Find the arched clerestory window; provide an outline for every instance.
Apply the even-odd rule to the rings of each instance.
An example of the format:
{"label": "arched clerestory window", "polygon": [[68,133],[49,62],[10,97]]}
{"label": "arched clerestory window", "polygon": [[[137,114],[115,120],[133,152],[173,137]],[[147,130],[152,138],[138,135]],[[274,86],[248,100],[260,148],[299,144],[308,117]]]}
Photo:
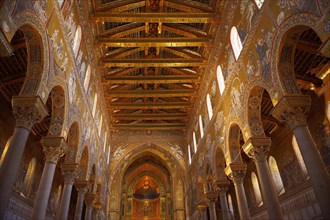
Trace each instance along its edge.
{"label": "arched clerestory window", "polygon": [[297,160],[299,165],[301,169],[302,173],[304,179],[308,179],[309,177],[307,169],[301,154],[297,141],[294,135],[293,136],[292,140],[292,144]]}
{"label": "arched clerestory window", "polygon": [[91,69],[90,65],[88,65],[85,76],[84,83],[84,87],[86,93],[88,90],[90,80],[91,74]]}
{"label": "arched clerestory window", "polygon": [[223,92],[225,88],[224,76],[223,75],[222,70],[220,65],[217,66],[217,70],[216,72],[218,84],[220,93],[222,95]]}
{"label": "arched clerestory window", "polygon": [[189,166],[191,163],[191,148],[189,144],[188,146],[188,156]]}
{"label": "arched clerestory window", "polygon": [[274,157],[270,156],[269,159],[268,164],[269,162],[269,167],[274,184],[276,190],[279,195],[283,194],[285,191],[281,176],[278,168],[277,163]]}
{"label": "arched clerestory window", "polygon": [[252,184],[254,192],[255,198],[255,199],[257,206],[261,206],[263,203],[260,189],[258,179],[255,173],[253,172],[252,171],[251,176]]}
{"label": "arched clerestory window", "polygon": [[204,135],[204,127],[202,117],[203,116],[199,115],[199,121],[200,133],[202,139]]}
{"label": "arched clerestory window", "polygon": [[260,9],[262,6],[264,2],[264,0],[255,0],[255,2],[258,8]]}
{"label": "arched clerestory window", "polygon": [[74,38],[73,49],[75,57],[77,56],[80,45],[81,44],[82,34],[81,26],[79,24],[76,30]]}
{"label": "arched clerestory window", "polygon": [[193,134],[193,141],[194,149],[194,153],[198,152],[197,151],[197,146],[196,135],[194,131]]}
{"label": "arched clerestory window", "polygon": [[208,114],[210,121],[213,115],[213,109],[210,96],[211,95],[207,94],[206,99]]}
{"label": "arched clerestory window", "polygon": [[233,26],[231,30],[230,36],[230,40],[231,44],[234,54],[236,60],[237,60],[243,48],[243,46],[237,30],[235,26]]}
{"label": "arched clerestory window", "polygon": [[97,92],[94,96],[93,110],[92,113],[93,117],[95,117],[96,110],[97,104],[97,98],[98,100]]}

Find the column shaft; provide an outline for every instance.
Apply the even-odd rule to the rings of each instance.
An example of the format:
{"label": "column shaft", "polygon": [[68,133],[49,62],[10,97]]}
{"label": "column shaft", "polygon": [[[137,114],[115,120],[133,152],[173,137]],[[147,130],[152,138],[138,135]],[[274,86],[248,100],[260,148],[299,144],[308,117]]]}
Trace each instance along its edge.
{"label": "column shaft", "polygon": [[236,181],[234,180],[235,191],[237,199],[238,207],[239,211],[240,219],[244,220],[248,220],[250,219],[249,208],[248,208],[246,196],[243,184],[243,181]]}
{"label": "column shaft", "polygon": [[65,183],[64,185],[63,192],[60,204],[59,213],[58,217],[57,215],[57,220],[62,220],[67,219],[69,208],[71,196],[72,188],[73,184]]}
{"label": "column shaft", "polygon": [[322,161],[322,159],[319,153],[307,126],[298,126],[292,129],[295,136],[303,158],[317,199],[325,219],[330,219],[330,195],[330,181],[329,176],[325,167]]}
{"label": "column shaft", "polygon": [[92,218],[92,208],[93,210],[92,205],[88,206],[86,206],[85,219],[86,220],[91,220]]}
{"label": "column shaft", "polygon": [[46,162],[39,185],[35,202],[32,213],[32,219],[45,219],[46,212],[50,193],[52,185],[54,174],[55,172],[56,164],[51,162]]}
{"label": "column shaft", "polygon": [[228,204],[227,200],[226,193],[220,193],[220,199],[222,214],[223,220],[230,220],[229,210],[228,208]]}
{"label": "column shaft", "polygon": [[215,206],[215,200],[214,202],[210,202],[209,204],[210,218],[212,220],[217,220],[217,218]]}
{"label": "column shaft", "polygon": [[255,161],[256,166],[260,183],[262,195],[264,201],[267,208],[269,219],[278,220],[283,219],[283,218],[279,201],[271,178],[269,169],[266,160],[261,160],[263,161]]}
{"label": "column shaft", "polygon": [[85,192],[79,192],[78,190],[78,198],[76,206],[75,214],[74,219],[76,220],[80,220],[82,218],[82,214],[83,204],[84,200]]}
{"label": "column shaft", "polygon": [[17,173],[19,169],[20,162],[22,158],[24,151],[25,146],[30,132],[27,128],[16,126],[10,143],[6,154],[0,169],[0,208],[0,219],[2,219],[7,208],[8,203],[11,196],[12,189],[14,184],[16,180]]}

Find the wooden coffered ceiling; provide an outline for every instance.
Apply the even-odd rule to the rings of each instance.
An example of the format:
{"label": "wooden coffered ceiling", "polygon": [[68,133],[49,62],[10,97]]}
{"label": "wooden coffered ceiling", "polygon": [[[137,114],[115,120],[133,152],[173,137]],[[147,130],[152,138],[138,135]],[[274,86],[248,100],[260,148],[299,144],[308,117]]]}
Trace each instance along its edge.
{"label": "wooden coffered ceiling", "polygon": [[96,35],[93,43],[98,56],[98,63],[102,73],[102,84],[111,120],[111,128],[115,130],[169,130],[186,128],[189,115],[195,101],[214,41],[214,36],[217,30],[220,15],[214,11],[219,1],[215,0],[145,0],[141,1],[135,0],[92,0],[90,21],[95,23]]}

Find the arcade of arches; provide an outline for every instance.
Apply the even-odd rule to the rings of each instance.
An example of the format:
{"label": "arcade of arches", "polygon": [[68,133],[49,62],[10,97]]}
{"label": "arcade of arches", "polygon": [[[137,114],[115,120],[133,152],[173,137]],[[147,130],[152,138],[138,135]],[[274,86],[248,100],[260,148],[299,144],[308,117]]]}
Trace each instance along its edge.
{"label": "arcade of arches", "polygon": [[176,220],[319,219],[330,219],[330,0],[81,0],[0,0],[0,219],[47,219]]}

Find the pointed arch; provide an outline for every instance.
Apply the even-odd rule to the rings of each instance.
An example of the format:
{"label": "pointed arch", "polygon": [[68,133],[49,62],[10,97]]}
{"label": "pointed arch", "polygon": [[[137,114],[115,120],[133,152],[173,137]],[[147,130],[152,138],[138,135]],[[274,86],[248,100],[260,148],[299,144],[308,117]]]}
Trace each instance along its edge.
{"label": "pointed arch", "polygon": [[229,157],[230,161],[225,161],[228,163],[243,163],[243,162],[241,154],[241,150],[242,142],[244,142],[242,132],[238,124],[234,123],[233,122],[230,126],[229,131],[227,135],[227,145],[229,148]]}
{"label": "pointed arch", "polygon": [[88,178],[89,156],[89,151],[87,146],[86,145],[83,149],[80,159],[79,166],[79,177],[77,177],[81,180],[87,180]]}
{"label": "pointed arch", "polygon": [[77,159],[77,155],[79,143],[80,135],[79,131],[79,127],[78,122],[73,122],[69,129],[67,142],[68,144],[68,149],[66,155],[65,161],[67,162],[71,162],[75,163]]}
{"label": "pointed arch", "polygon": [[52,105],[51,116],[51,120],[47,136],[61,136],[64,121],[65,117],[65,93],[63,87],[59,86],[54,86],[50,92],[50,96]]}

